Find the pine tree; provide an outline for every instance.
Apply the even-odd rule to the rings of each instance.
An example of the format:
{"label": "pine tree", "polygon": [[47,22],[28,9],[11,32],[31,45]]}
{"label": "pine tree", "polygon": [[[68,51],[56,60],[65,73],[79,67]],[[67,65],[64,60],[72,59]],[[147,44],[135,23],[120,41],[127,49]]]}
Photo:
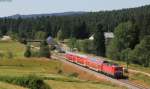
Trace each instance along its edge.
{"label": "pine tree", "polygon": [[105,56],[105,39],[104,34],[103,27],[100,23],[97,27],[98,28],[95,33],[94,38],[94,42],[95,46],[96,54],[100,56]]}

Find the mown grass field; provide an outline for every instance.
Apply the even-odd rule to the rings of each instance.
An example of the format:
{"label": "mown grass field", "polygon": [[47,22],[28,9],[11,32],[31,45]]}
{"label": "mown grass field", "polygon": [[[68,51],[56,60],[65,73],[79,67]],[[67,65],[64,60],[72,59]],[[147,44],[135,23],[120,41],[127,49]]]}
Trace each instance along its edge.
{"label": "mown grass field", "polygon": [[[0,76],[9,76],[13,77],[20,76],[34,75],[41,76],[43,79],[44,77],[45,82],[49,84],[52,88],[53,89],[91,89],[122,89],[125,87],[122,87],[112,84],[108,82],[103,82],[103,80],[98,82],[87,81],[87,80],[85,81],[78,78],[67,76],[70,74],[65,73],[65,71],[64,70],[62,74],[58,73],[58,72],[63,69],[67,69],[65,68],[61,68],[64,67],[63,64],[56,60],[49,60],[45,58],[24,58],[23,56],[25,48],[25,46],[17,42],[10,41],[8,42],[0,42],[0,51],[5,54],[3,58],[1,59],[0,60]],[[22,87],[20,87],[16,85],[0,82],[0,89],[26,89]],[[7,58],[7,52],[10,51],[11,51],[15,57],[12,59]]]}
{"label": "mown grass field", "polygon": [[0,61],[0,75],[16,76],[19,76],[31,74],[41,75],[44,74],[44,75],[53,73],[54,74],[55,72],[56,74],[59,69],[61,65],[60,62],[54,60],[50,61],[48,61],[44,58],[38,58],[38,61],[37,58],[33,58],[25,59],[27,58],[23,58],[21,59],[15,59],[11,60],[7,59],[3,60]]}
{"label": "mown grass field", "polygon": [[12,53],[14,57],[23,57],[25,49],[25,46],[24,45],[17,42],[11,41],[0,41],[0,52],[4,54],[5,57],[7,57],[9,51],[10,52]]}

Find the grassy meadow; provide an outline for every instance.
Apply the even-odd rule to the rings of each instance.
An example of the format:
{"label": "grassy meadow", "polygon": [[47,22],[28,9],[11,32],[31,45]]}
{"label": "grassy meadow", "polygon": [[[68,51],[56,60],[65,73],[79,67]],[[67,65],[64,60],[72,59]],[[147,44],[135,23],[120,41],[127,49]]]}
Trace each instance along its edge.
{"label": "grassy meadow", "polygon": [[[24,53],[25,47],[24,45],[17,42],[11,41],[0,41],[0,53],[4,55],[2,56],[6,57],[4,58],[8,57],[8,56],[10,52],[13,56],[13,57],[17,58],[15,57],[23,57]],[[1,58],[2,58],[2,57],[1,56]]]}
{"label": "grassy meadow", "polygon": [[27,59],[25,58],[21,58],[23,59],[19,59],[9,60],[10,59],[2,60],[0,62],[0,75],[16,76],[19,76],[31,74],[41,75],[44,74],[57,73],[57,72],[59,69],[61,65],[60,66],[60,62],[54,60],[50,61],[48,61],[43,58],[38,58],[38,60],[35,59],[37,58],[31,58]]}

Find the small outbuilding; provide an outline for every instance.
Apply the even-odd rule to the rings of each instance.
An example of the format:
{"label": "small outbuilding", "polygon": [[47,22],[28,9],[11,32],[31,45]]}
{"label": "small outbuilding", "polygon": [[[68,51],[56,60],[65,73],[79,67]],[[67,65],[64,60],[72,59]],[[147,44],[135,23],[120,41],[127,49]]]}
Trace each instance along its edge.
{"label": "small outbuilding", "polygon": [[90,39],[88,40],[94,40],[94,34],[88,38]]}
{"label": "small outbuilding", "polygon": [[106,32],[104,33],[105,39],[105,41],[106,47],[114,37],[114,33],[112,32]]}
{"label": "small outbuilding", "polygon": [[53,43],[53,39],[50,35],[46,40],[49,45],[52,45]]}
{"label": "small outbuilding", "polygon": [[105,39],[110,39],[114,38],[114,36],[113,32],[106,32],[104,33]]}
{"label": "small outbuilding", "polygon": [[11,40],[11,37],[9,36],[4,35],[1,39],[2,41],[6,41]]}

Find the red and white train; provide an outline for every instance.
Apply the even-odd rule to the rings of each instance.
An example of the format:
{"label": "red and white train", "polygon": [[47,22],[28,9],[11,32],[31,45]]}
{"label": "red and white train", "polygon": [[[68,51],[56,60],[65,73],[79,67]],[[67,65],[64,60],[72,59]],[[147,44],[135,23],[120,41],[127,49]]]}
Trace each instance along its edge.
{"label": "red and white train", "polygon": [[85,55],[78,54],[70,52],[66,52],[65,54],[65,58],[69,61],[83,66],[96,71],[99,72],[103,73],[116,78],[119,79],[117,78],[122,78],[123,76],[123,67],[122,67],[117,64],[112,63],[101,59],[97,59],[95,58],[89,57]]}

